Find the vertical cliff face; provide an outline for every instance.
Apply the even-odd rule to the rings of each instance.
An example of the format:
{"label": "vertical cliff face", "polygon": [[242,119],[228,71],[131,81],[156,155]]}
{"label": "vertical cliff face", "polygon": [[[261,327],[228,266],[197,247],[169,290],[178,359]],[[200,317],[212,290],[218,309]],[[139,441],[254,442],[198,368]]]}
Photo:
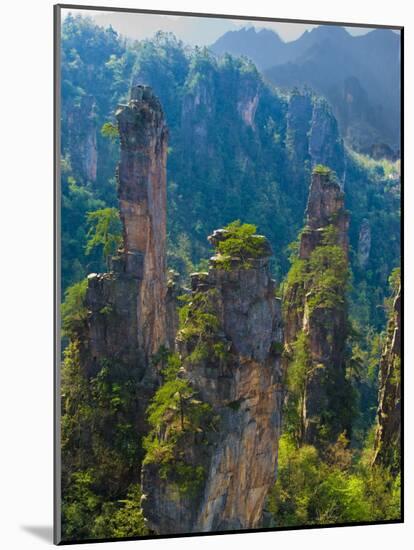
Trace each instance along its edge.
{"label": "vertical cliff face", "polygon": [[[343,142],[340,136],[337,122],[328,104],[325,100],[315,98],[308,92],[300,92],[296,90],[291,95],[288,106],[287,119],[287,135],[288,151],[293,170],[297,166],[310,168],[320,164],[328,166],[336,172],[340,186],[342,184],[345,170],[344,149]],[[300,176],[301,172],[299,171],[297,185],[303,186],[303,180]],[[307,194],[307,188],[303,192]]]}
{"label": "vertical cliff face", "polygon": [[387,336],[380,364],[380,374],[379,403],[377,415],[377,427],[376,431],[374,464],[381,464],[391,468],[395,472],[400,471],[401,451],[400,453],[401,439],[401,323],[401,287],[400,285],[393,299],[393,304],[387,329]]}
{"label": "vertical cliff face", "polygon": [[310,124],[312,117],[312,97],[308,94],[293,93],[290,98],[288,106],[287,119],[287,134],[290,147],[290,152],[291,160],[302,164],[306,161],[309,161],[309,140],[308,135],[310,128]]}
{"label": "vertical cliff face", "polygon": [[132,89],[130,103],[119,108],[116,114],[121,142],[121,152],[118,173],[119,184],[118,189],[120,214],[123,226],[124,244],[124,253],[126,272],[136,275],[140,281],[137,308],[137,331],[139,343],[147,357],[156,352],[165,341],[166,326],[165,322],[166,274],[165,260],[166,224],[166,166],[168,133],[160,103],[149,87],[137,86]]}
{"label": "vertical cliff face", "polygon": [[336,118],[333,114],[329,105],[324,99],[318,99],[314,101],[311,125],[311,131],[309,137],[309,152],[313,166],[320,164],[326,165],[336,172],[339,184],[342,186],[345,168],[343,141],[340,134]]}
{"label": "vertical cliff face", "polygon": [[167,131],[160,105],[149,88],[138,86],[132,90],[130,103],[117,109],[117,115],[121,145],[121,156],[118,169],[118,188],[120,213],[123,229],[123,247],[111,261],[111,273],[89,275],[85,307],[90,311],[88,326],[89,333],[85,339],[89,357],[87,370],[94,371],[99,370],[99,359],[115,358],[126,364],[141,364],[144,369],[150,356],[166,343],[166,309],[165,305],[167,288],[165,265],[166,213],[166,163]]}
{"label": "vertical cliff face", "polygon": [[[259,525],[265,498],[276,476],[277,452],[281,421],[281,314],[279,304],[274,295],[274,285],[268,266],[270,252],[267,245],[258,256],[242,266],[239,258],[231,258],[224,269],[220,255],[213,257],[208,273],[197,273],[192,276],[192,289],[182,317],[177,339],[180,359],[179,379],[186,382],[191,389],[193,399],[205,412],[205,417],[195,428],[185,421],[173,438],[171,420],[158,434],[157,444],[162,446],[173,442],[173,462],[181,464],[181,473],[154,459],[144,461],[143,476],[143,509],[151,527],[156,533],[169,533],[251,528]],[[190,479],[198,480],[190,495],[182,478],[182,470],[188,469]],[[213,245],[226,238],[226,231],[216,231],[210,239]]]}
{"label": "vertical cliff face", "polygon": [[359,231],[357,256],[358,258],[358,264],[361,268],[365,268],[367,265],[370,257],[371,245],[371,227],[369,222],[367,219],[363,219],[361,223]]}
{"label": "vertical cliff face", "polygon": [[153,392],[157,374],[149,368],[149,358],[160,346],[169,343],[166,328],[166,303],[165,244],[166,144],[167,132],[161,108],[149,88],[134,88],[130,103],[117,111],[121,144],[121,157],[119,165],[119,199],[125,246],[110,260],[111,268],[109,273],[89,274],[84,306],[87,313],[85,325],[78,336],[81,370],[90,381],[109,367],[113,384],[130,376],[139,393],[139,398],[129,413],[134,417],[129,419],[139,435],[146,431],[145,412],[148,401]]}
{"label": "vertical cliff face", "polygon": [[347,310],[345,297],[348,271],[348,215],[344,208],[344,196],[339,185],[333,178],[329,170],[321,168],[313,172],[308,201],[306,224],[300,236],[298,257],[289,273],[284,303],[285,345],[288,352],[285,359],[287,377],[295,380],[292,392],[298,417],[297,438],[300,443],[309,443],[319,446],[334,440],[343,430],[350,431],[343,412],[349,397],[347,393],[348,385],[345,376],[345,346],[347,334]]}
{"label": "vertical cliff face", "polygon": [[97,174],[98,155],[97,144],[97,135],[96,108],[95,99],[91,96],[86,95],[81,98],[79,105],[72,105],[68,110],[67,116],[68,130],[68,145],[72,152],[71,157],[71,162],[74,173],[81,181],[95,182]]}

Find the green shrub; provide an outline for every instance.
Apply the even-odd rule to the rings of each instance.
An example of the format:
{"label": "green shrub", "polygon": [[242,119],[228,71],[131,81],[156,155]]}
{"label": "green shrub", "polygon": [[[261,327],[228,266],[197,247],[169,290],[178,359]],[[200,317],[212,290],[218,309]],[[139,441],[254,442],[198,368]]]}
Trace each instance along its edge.
{"label": "green shrub", "polygon": [[101,130],[101,135],[110,139],[114,141],[119,138],[119,131],[117,126],[110,122],[106,122],[102,125]]}
{"label": "green shrub", "polygon": [[251,261],[253,259],[263,257],[267,250],[266,245],[266,237],[256,234],[257,228],[254,224],[243,224],[238,220],[231,223],[225,227],[226,235],[224,240],[218,242],[217,247],[218,257],[216,260],[216,266],[226,270],[230,270],[232,265],[232,259],[236,259],[239,261],[238,266],[247,269],[252,266]]}
{"label": "green shrub", "polygon": [[87,212],[87,223],[89,227],[88,238],[85,249],[85,254],[88,255],[96,248],[101,248],[104,259],[108,262],[109,256],[115,252],[122,242],[121,225],[118,208],[104,208],[91,212]]}
{"label": "green shrub", "polygon": [[88,286],[88,282],[86,278],[66,289],[64,302],[61,307],[62,329],[64,335],[69,336],[74,334],[77,330],[82,327],[87,318],[88,312],[85,303],[85,299]]}
{"label": "green shrub", "polygon": [[166,368],[162,371],[164,382],[156,392],[147,410],[147,419],[151,429],[149,433],[143,440],[143,446],[146,452],[143,464],[158,464],[160,477],[176,485],[181,495],[194,496],[204,478],[204,468],[187,463],[183,458],[185,449],[181,446],[182,439],[189,435],[203,432],[209,429],[212,422],[212,409],[210,405],[199,400],[188,380],[179,377],[181,363],[177,354],[171,354],[168,360]]}
{"label": "green shrub", "polygon": [[[270,493],[268,501],[268,509],[272,517],[272,526],[278,527],[376,521],[382,519],[398,519],[400,515],[400,480],[398,475],[394,480],[387,469],[366,467],[359,462],[349,460],[343,461],[344,445],[339,441],[340,452],[332,455],[329,462],[319,455],[315,447],[308,445],[297,448],[290,437],[286,434],[281,437],[279,444],[278,478]],[[336,457],[333,461],[332,456]]]}
{"label": "green shrub", "polygon": [[319,164],[313,168],[313,173],[324,175],[330,175],[331,173],[331,169],[325,165]]}

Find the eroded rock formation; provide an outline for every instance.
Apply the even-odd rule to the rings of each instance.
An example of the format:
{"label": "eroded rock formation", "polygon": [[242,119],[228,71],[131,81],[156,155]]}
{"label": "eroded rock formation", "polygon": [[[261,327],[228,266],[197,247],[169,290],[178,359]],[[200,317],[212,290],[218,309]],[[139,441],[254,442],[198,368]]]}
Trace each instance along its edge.
{"label": "eroded rock formation", "polygon": [[[282,337],[280,305],[274,294],[275,286],[269,271],[269,247],[265,246],[262,257],[249,260],[249,267],[241,266],[240,259],[232,258],[229,266],[225,269],[220,265],[217,256],[211,258],[209,272],[193,274],[188,309],[177,338],[181,364],[179,378],[187,381],[193,390],[195,400],[209,410],[208,419],[192,432],[189,428],[177,433],[173,450],[175,464],[179,462],[189,469],[189,479],[200,478],[191,495],[184,491],[180,474],[172,468],[166,474],[165,465],[153,461],[143,466],[143,510],[151,528],[158,533],[198,532],[216,530],[258,528],[267,492],[276,479],[277,454],[281,423],[281,359]],[[173,427],[169,424],[160,435],[160,445],[168,444]],[[219,239],[226,238],[224,231],[216,231],[210,239],[214,246]]]}
{"label": "eroded rock formation", "polygon": [[[338,183],[342,186],[345,171],[344,148],[340,135],[337,122],[326,100],[316,98],[309,92],[300,92],[296,89],[290,97],[287,115],[287,135],[289,150],[288,150],[293,169],[297,166],[302,166],[307,162],[311,168],[319,164],[328,166],[337,173]],[[303,185],[303,181],[299,181],[298,185]]]}
{"label": "eroded rock formation", "polygon": [[400,285],[394,297],[387,329],[387,336],[380,364],[380,375],[379,402],[377,416],[377,427],[376,431],[374,464],[381,464],[391,468],[395,472],[400,472],[401,448],[401,287]]}
{"label": "eroded rock formation", "polygon": [[121,154],[118,172],[118,188],[121,218],[123,229],[123,248],[110,260],[111,268],[109,273],[89,274],[85,303],[88,314],[85,327],[79,336],[81,367],[89,379],[93,378],[108,364],[133,372],[140,394],[137,421],[138,434],[145,430],[145,411],[149,398],[153,394],[156,375],[148,366],[150,357],[162,345],[166,345],[168,340],[166,328],[166,300],[167,286],[165,268],[166,208],[166,160],[167,132],[161,106],[148,87],[136,87],[132,91],[128,105],[120,106],[117,115],[121,146]]}
{"label": "eroded rock formation", "polygon": [[300,443],[309,443],[319,446],[334,440],[343,431],[350,431],[345,419],[347,415],[340,411],[346,407],[346,401],[349,397],[345,375],[345,346],[347,334],[347,308],[345,299],[348,263],[348,214],[344,208],[344,194],[329,170],[322,168],[313,172],[308,201],[306,223],[299,240],[298,260],[289,275],[284,304],[284,327],[286,351],[285,369],[293,369],[299,361],[301,368],[300,395],[297,396],[299,413],[298,439]]}
{"label": "eroded rock formation", "polygon": [[118,172],[119,185],[118,189],[120,213],[123,226],[125,267],[127,273],[137,274],[140,282],[137,310],[138,328],[138,340],[147,357],[156,352],[160,346],[165,343],[166,323],[165,316],[166,280],[165,251],[166,233],[166,166],[168,133],[160,103],[149,87],[137,86],[132,89],[130,103],[118,109],[116,116],[118,123],[121,145],[121,154]]}
{"label": "eroded rock formation", "polygon": [[81,181],[95,182],[97,175],[98,156],[97,141],[96,102],[92,96],[86,95],[81,97],[80,105],[71,105],[67,112],[68,135],[68,145],[72,152],[71,157],[71,162],[74,173]]}
{"label": "eroded rock formation", "polygon": [[357,254],[358,256],[358,263],[361,268],[365,268],[367,265],[369,260],[371,248],[371,227],[369,222],[367,219],[363,219],[361,223],[359,231],[358,246]]}

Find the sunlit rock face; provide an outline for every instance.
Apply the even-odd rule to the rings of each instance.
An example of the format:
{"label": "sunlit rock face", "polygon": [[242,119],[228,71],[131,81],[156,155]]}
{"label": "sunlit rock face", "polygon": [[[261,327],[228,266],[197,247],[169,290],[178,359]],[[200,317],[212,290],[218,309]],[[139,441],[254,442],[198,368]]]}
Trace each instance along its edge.
{"label": "sunlit rock face", "polygon": [[96,104],[95,100],[91,95],[86,95],[81,97],[80,104],[72,104],[68,106],[67,113],[67,136],[69,148],[71,149],[71,166],[76,177],[82,181],[94,183],[97,177],[98,157],[97,137]]}
{"label": "sunlit rock face", "polygon": [[[198,358],[193,354],[200,341],[184,340],[178,331],[177,344],[183,366],[179,375],[189,381],[198,399],[210,406],[215,420],[214,429],[210,428],[195,434],[189,434],[180,441],[179,451],[189,465],[203,468],[203,479],[195,494],[190,497],[181,495],[173,478],[162,476],[160,466],[146,463],[143,469],[143,510],[151,528],[158,533],[196,532],[252,528],[259,527],[266,495],[276,478],[278,445],[281,427],[282,385],[281,353],[282,335],[280,303],[275,297],[275,284],[270,275],[269,263],[270,247],[266,245],[263,257],[252,259],[249,268],[243,268],[236,257],[228,269],[222,269],[213,256],[208,272],[192,274],[190,317],[196,302],[204,298],[208,300],[211,313],[217,321],[217,329],[203,358]],[[221,349],[220,355],[215,355],[214,349]],[[218,235],[216,231],[211,241]]]}
{"label": "sunlit rock face", "polygon": [[173,338],[167,334],[166,323],[167,308],[171,316],[176,315],[174,307],[166,308],[167,286],[165,266],[166,212],[166,151],[168,134],[160,104],[148,87],[133,88],[129,104],[118,107],[117,116],[121,147],[121,152],[118,170],[118,189],[121,219],[123,228],[123,246],[110,260],[108,273],[93,273],[89,275],[85,303],[88,313],[87,320],[79,337],[81,368],[91,380],[106,366],[117,372],[133,372],[139,397],[134,425],[139,438],[147,429],[145,420],[148,403],[155,390],[158,374],[151,366],[151,355]]}
{"label": "sunlit rock face", "polygon": [[168,133],[161,105],[148,86],[137,86],[132,89],[129,105],[120,106],[116,114],[120,136],[121,150],[118,172],[118,190],[121,219],[123,226],[125,264],[127,273],[137,274],[140,281],[137,309],[138,329],[138,340],[147,357],[156,352],[166,339],[165,302],[167,290],[165,258],[166,254],[166,166]]}

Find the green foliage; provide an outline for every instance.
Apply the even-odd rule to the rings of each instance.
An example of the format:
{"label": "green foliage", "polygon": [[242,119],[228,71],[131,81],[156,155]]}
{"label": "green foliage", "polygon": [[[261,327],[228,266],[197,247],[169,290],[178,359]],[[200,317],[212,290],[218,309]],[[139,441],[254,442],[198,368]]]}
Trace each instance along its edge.
{"label": "green foliage", "polygon": [[337,244],[338,240],[337,230],[332,224],[324,229],[321,244],[314,249],[308,259],[304,260],[298,257],[298,246],[294,247],[291,259],[292,264],[286,279],[284,287],[284,308],[295,308],[299,311],[303,309],[305,301],[305,294],[309,293],[306,299],[309,315],[317,309],[331,309],[338,308],[344,305],[348,286],[349,275],[347,258],[343,249]]}
{"label": "green foliage", "polygon": [[88,234],[88,240],[86,244],[86,255],[90,254],[95,248],[102,248],[102,252],[105,259],[108,259],[110,255],[114,253],[121,244],[122,240],[121,233],[121,224],[119,216],[119,211],[115,208],[105,208],[92,212],[88,212],[87,217],[87,221],[90,228]]}
{"label": "green foliage", "polygon": [[107,207],[117,207],[115,171],[118,160],[118,148],[98,131],[96,138],[98,161],[96,181],[89,181],[84,159],[84,152],[92,132],[102,127],[107,121],[112,119],[116,105],[126,100],[130,85],[130,78],[135,56],[112,28],[105,29],[95,23],[91,18],[70,14],[62,20],[61,39],[61,50],[62,160],[61,182],[62,200],[61,224],[62,260],[62,290],[84,277],[90,272],[104,271],[105,264],[97,250],[86,256],[85,251],[87,235],[86,213]]}
{"label": "green foliage", "polygon": [[156,392],[147,410],[147,420],[151,428],[149,434],[144,438],[143,445],[146,452],[143,464],[157,464],[161,478],[168,479],[177,486],[180,493],[184,496],[194,497],[204,479],[204,466],[190,464],[184,460],[185,447],[182,442],[191,435],[202,433],[209,429],[212,419],[212,410],[210,405],[199,400],[188,380],[180,377],[181,362],[177,354],[171,354],[168,358],[166,367],[162,371],[164,382]]}
{"label": "green foliage", "polygon": [[72,474],[71,481],[65,493],[65,498],[62,507],[62,530],[66,539],[79,539],[88,538],[90,534],[90,523],[96,515],[99,509],[101,502],[99,496],[94,493],[92,485],[93,479],[91,473],[87,471],[79,471]]}
{"label": "green foliage", "polygon": [[63,532],[65,538],[87,538],[117,536],[111,531],[103,531],[105,524],[109,522],[107,516],[119,509],[118,501],[125,498],[130,484],[138,481],[139,469],[143,454],[141,441],[137,437],[136,426],[140,420],[140,397],[137,390],[141,376],[139,366],[123,365],[113,360],[103,360],[92,365],[97,374],[89,378],[81,367],[80,358],[83,347],[83,341],[71,336],[71,340],[65,350],[62,367],[61,398],[62,410],[61,427],[63,511],[64,515]]}
{"label": "green foliage", "polygon": [[85,251],[88,230],[87,223],[87,212],[102,208],[104,204],[91,189],[78,184],[71,174],[72,170],[66,161],[66,167],[62,168],[62,180],[61,185],[62,189],[61,208],[61,239],[62,249],[61,253],[62,263],[62,285],[63,293],[71,285],[86,277],[87,273],[91,271],[102,272],[104,267],[100,255],[92,253],[86,258]]}
{"label": "green foliage", "polygon": [[321,164],[317,164],[313,169],[313,173],[324,175],[330,175],[331,173],[331,169],[328,167]]}
{"label": "green foliage", "polygon": [[301,309],[305,300],[305,293],[310,293],[307,300],[310,316],[315,309],[322,308],[333,309],[339,307],[345,303],[345,299],[348,288],[349,274],[347,258],[343,249],[337,243],[338,239],[337,230],[332,224],[324,229],[321,244],[314,249],[307,260],[292,256],[292,264],[286,279],[286,284],[284,291],[286,307],[295,307]]}
{"label": "green foliage", "polygon": [[[351,151],[347,151],[348,157],[347,166],[346,197],[346,207],[351,212],[350,227],[351,260],[353,276],[353,283],[350,295],[351,314],[353,319],[364,325],[370,325],[378,332],[384,329],[386,322],[386,310],[381,306],[388,294],[387,278],[389,273],[400,263],[400,191],[399,162],[392,164],[392,171],[385,170],[383,176],[376,170],[371,170],[366,162],[361,162],[361,157]],[[367,265],[360,265],[358,261],[358,255],[354,252],[358,249],[360,230],[364,219],[369,225],[371,236],[371,243]],[[364,157],[368,164],[389,163],[389,161],[377,161]]]}
{"label": "green foliage", "polygon": [[[288,272],[288,246],[302,223],[311,163],[299,158],[301,144],[292,135],[286,98],[266,85],[250,62],[225,56],[219,61],[204,49],[190,50],[172,36],[161,32],[152,39],[129,45],[111,29],[103,29],[88,18],[68,16],[62,23],[62,205],[62,288],[81,282],[66,295],[62,311],[64,333],[71,336],[84,324],[87,312],[84,306],[85,274],[104,270],[104,260],[120,242],[108,237],[120,234],[109,224],[95,241],[96,220],[89,228],[87,213],[117,209],[115,170],[119,154],[112,118],[117,104],[126,100],[132,77],[150,84],[162,103],[170,133],[168,168],[168,262],[179,272],[183,283],[209,254],[205,235],[235,219],[250,219],[262,230],[278,253],[273,270],[279,280]],[[72,340],[64,352],[62,379],[63,516],[65,538],[124,536],[144,533],[137,486],[140,464],[143,457],[142,444],[137,438],[140,372],[112,360],[93,365],[94,374],[89,380],[78,364],[83,342]],[[387,276],[400,260],[400,192],[398,163],[380,162],[346,151],[346,207],[351,211],[350,234],[353,281],[350,297],[351,313],[364,337],[352,341],[347,375],[358,395],[360,416],[354,427],[353,444],[359,449],[375,415],[378,360],[381,347],[380,334],[385,324],[384,298],[388,295]],[[358,461],[358,451],[345,468],[347,449],[334,451],[343,458],[320,457],[314,449],[305,447],[286,454],[282,437],[280,483],[273,497],[276,525],[345,521],[364,518],[386,519],[399,516],[399,478],[393,479],[386,470],[369,468]],[[160,466],[165,461],[165,475],[171,476],[186,494],[193,494],[204,474],[201,467],[186,463],[178,451],[187,437],[203,436],[210,422],[210,413],[185,384],[180,386],[180,357],[161,353],[153,362],[162,369],[166,389],[158,396],[160,409],[151,411],[162,435],[153,427],[147,454],[154,453]],[[342,260],[333,235],[326,231],[323,248],[311,261],[294,260],[283,290],[299,307],[304,301],[305,287],[313,282],[316,290],[310,301],[312,308],[342,306],[334,289],[347,290],[346,273],[338,268]],[[192,296],[182,308],[180,335],[192,351],[188,361],[228,361],[227,343],[219,338],[220,328],[212,294],[206,297]],[[261,242],[254,239],[253,226],[235,225],[231,239],[220,253],[228,266],[228,258],[236,254],[248,258],[260,257]],[[98,168],[96,181],[88,181],[82,161],[82,146],[92,124],[103,131],[97,133]],[[289,384],[298,397],[307,371],[306,339],[297,338]],[[258,89],[260,96],[253,128],[245,123],[237,107],[241,90]],[[362,219],[368,219],[372,235],[368,265],[360,267],[356,253]],[[296,130],[306,135],[310,121],[304,118]],[[94,106],[86,117],[83,104],[90,99]],[[301,401],[292,399],[296,416]],[[112,314],[105,307],[101,314]]]}
{"label": "green foliage", "polygon": [[307,284],[312,293],[308,301],[310,315],[317,308],[328,308],[332,309],[344,304],[347,287],[349,273],[345,253],[341,247],[337,245],[323,245],[315,248],[310,257],[308,265]]}
{"label": "green foliage", "polygon": [[352,385],[354,392],[356,403],[356,409],[357,413],[354,419],[352,429],[352,443],[357,448],[361,448],[368,434],[374,423],[378,401],[378,379],[379,363],[381,358],[383,345],[383,333],[378,333],[371,327],[363,327],[354,323],[352,326],[350,336],[348,343],[349,348],[346,366],[346,373],[347,379]]}
{"label": "green foliage", "polygon": [[302,330],[298,335],[296,340],[291,347],[285,356],[289,361],[285,380],[288,396],[284,408],[284,432],[290,435],[297,445],[301,444],[303,440],[304,430],[304,412],[307,386],[309,378],[316,369],[324,367],[321,365],[314,365],[311,358],[309,344],[309,336]]}
{"label": "green foliage", "polygon": [[113,141],[119,138],[119,131],[117,126],[110,122],[105,122],[101,128],[101,135],[110,139]]}
{"label": "green foliage", "polygon": [[399,167],[400,161],[395,161],[393,162],[385,158],[377,160],[366,155],[350,150],[349,153],[353,160],[366,170],[367,170],[371,177],[378,179],[386,178],[390,179],[399,177],[400,165]]}
{"label": "green foliage", "polygon": [[[182,283],[209,252],[205,237],[211,230],[232,220],[246,217],[261,228],[275,251],[284,251],[300,227],[306,202],[307,186],[302,184],[310,177],[309,161],[301,157],[301,136],[307,136],[313,104],[320,106],[321,101],[310,96],[310,107],[293,129],[299,135],[289,143],[292,124],[287,124],[288,109],[287,98],[265,85],[251,62],[226,56],[218,60],[204,49],[189,49],[172,35],[160,32],[152,39],[129,45],[111,29],[103,29],[86,17],[70,16],[62,22],[62,163],[66,166],[62,178],[62,204],[63,288],[81,279],[90,271],[100,272],[104,265],[97,251],[85,256],[87,226],[83,218],[86,212],[117,205],[114,175],[119,153],[112,141],[99,133],[97,143],[99,163],[97,182],[88,182],[80,167],[78,141],[69,122],[84,98],[94,98],[97,129],[111,119],[118,103],[125,101],[132,78],[150,84],[162,103],[170,132],[170,150],[168,166],[168,263],[181,274]],[[356,255],[351,249],[350,257],[355,279],[350,301],[353,317],[380,330],[385,326],[385,311],[379,307],[387,293],[386,276],[400,260],[399,162],[377,161],[346,150],[346,206],[351,212],[350,239],[352,250],[357,251],[361,222],[365,217],[371,225],[372,240],[369,264],[361,269]],[[255,116],[255,130],[246,125],[237,109],[240,89],[259,89],[260,99]],[[274,273],[280,281],[288,269],[288,253],[277,254],[274,264]],[[80,136],[87,134],[89,119],[84,115],[78,132]],[[304,95],[297,90],[291,94],[299,98]],[[196,105],[195,97],[206,98]],[[77,184],[70,189],[69,179]]]}
{"label": "green foliage", "polygon": [[189,347],[192,351],[186,358],[186,362],[193,363],[198,363],[210,359],[216,362],[220,362],[224,364],[228,359],[229,355],[226,343],[219,335],[220,329],[220,321],[217,314],[217,306],[216,302],[217,294],[217,289],[211,289],[207,291],[197,292],[182,296],[180,299],[186,303],[179,309],[179,331],[177,337],[182,341],[187,342]]}
{"label": "green foliage", "polygon": [[135,536],[140,536],[148,534],[148,530],[142,512],[140,503],[141,497],[141,490],[139,484],[130,485],[126,498],[118,502],[122,505],[110,519],[112,536],[119,538]]}
{"label": "green foliage", "polygon": [[338,441],[331,449],[327,457],[323,459],[315,448],[308,445],[297,448],[287,434],[280,439],[279,446],[278,479],[269,496],[268,507],[272,517],[272,526],[277,527],[309,525],[320,525],[374,521],[381,519],[398,519],[400,515],[400,486],[399,478],[394,480],[387,470],[378,468],[371,469],[360,463],[353,464],[346,440],[343,435],[339,437]]}
{"label": "green foliage", "polygon": [[88,311],[85,305],[85,299],[88,286],[88,281],[86,278],[81,281],[74,284],[65,291],[65,299],[61,307],[62,326],[63,334],[67,336],[73,335],[78,330],[83,327],[88,315]]}
{"label": "green foliage", "polygon": [[64,539],[69,540],[79,540],[91,538],[101,539],[106,538],[119,538],[135,536],[142,536],[149,533],[143,516],[140,502],[141,496],[140,485],[132,484],[129,488],[125,498],[117,501],[104,502],[94,491],[94,481],[92,471],[81,471],[73,474],[71,481],[62,506],[62,516]]}
{"label": "green foliage", "polygon": [[391,289],[394,294],[397,292],[399,287],[401,283],[401,270],[398,266],[398,268],[394,268],[388,280]]}
{"label": "green foliage", "polygon": [[250,260],[262,257],[266,252],[266,237],[256,234],[257,227],[252,224],[241,224],[240,220],[236,220],[225,227],[225,238],[217,243],[217,248],[218,256],[215,262],[216,266],[226,270],[230,270],[232,266],[232,260],[236,259],[238,262],[238,266],[248,270],[252,265]]}

